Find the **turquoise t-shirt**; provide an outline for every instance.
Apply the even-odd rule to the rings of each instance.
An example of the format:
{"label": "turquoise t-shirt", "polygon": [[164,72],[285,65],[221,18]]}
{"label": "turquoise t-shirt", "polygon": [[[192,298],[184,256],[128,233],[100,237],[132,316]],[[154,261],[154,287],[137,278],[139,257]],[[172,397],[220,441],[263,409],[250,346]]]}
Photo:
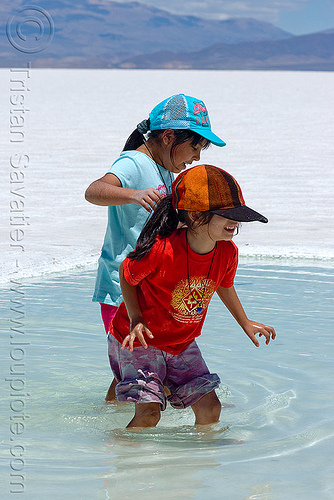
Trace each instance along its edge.
{"label": "turquoise t-shirt", "polygon": [[[118,270],[120,265],[125,258],[134,248],[139,235],[149,216],[148,212],[140,205],[130,204],[108,207],[108,222],[104,241],[99,262],[94,294],[92,300],[116,306],[120,304],[122,300]],[[126,151],[115,161],[107,173],[113,173],[120,181],[123,188],[140,189],[154,188],[166,195],[166,186],[171,193],[171,183],[174,176],[162,166],[158,165],[149,157],[145,154],[137,151]]]}

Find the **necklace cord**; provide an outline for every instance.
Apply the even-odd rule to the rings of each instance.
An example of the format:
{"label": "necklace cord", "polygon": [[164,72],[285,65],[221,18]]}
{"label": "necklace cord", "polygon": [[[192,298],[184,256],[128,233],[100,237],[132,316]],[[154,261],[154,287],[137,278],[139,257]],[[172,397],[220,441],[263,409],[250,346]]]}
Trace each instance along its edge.
{"label": "necklace cord", "polygon": [[206,278],[203,292],[200,301],[199,301],[194,297],[193,292],[190,285],[189,266],[188,246],[188,242],[186,240],[186,246],[187,266],[187,277],[188,287],[192,297],[198,305],[196,309],[199,314],[202,312],[203,308],[202,309],[202,304],[206,289],[208,283],[209,277],[213,263],[215,257],[217,245],[215,245],[213,257],[212,257],[208,273]]}
{"label": "necklace cord", "polygon": [[[151,157],[155,164],[161,179],[166,189],[166,194],[171,193],[171,191],[167,186],[165,181],[158,164],[155,159],[152,153],[148,147],[146,143],[146,141],[144,141],[144,145]],[[164,169],[168,172],[170,181],[170,184],[172,184],[172,179],[170,171],[168,170],[163,166]]]}

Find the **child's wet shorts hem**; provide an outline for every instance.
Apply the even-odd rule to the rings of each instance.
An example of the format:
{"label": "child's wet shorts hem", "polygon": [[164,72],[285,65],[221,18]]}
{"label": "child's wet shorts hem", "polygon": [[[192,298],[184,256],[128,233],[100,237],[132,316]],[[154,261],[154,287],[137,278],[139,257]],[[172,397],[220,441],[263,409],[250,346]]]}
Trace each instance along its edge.
{"label": "child's wet shorts hem", "polygon": [[108,338],[108,351],[111,368],[118,383],[116,387],[116,396],[118,401],[125,401],[137,403],[148,403],[155,402],[161,405],[163,411],[166,407],[167,400],[164,391],[164,385],[171,391],[168,400],[173,407],[179,409],[190,407],[205,395],[219,386],[220,380],[217,374],[209,372],[208,368],[195,341],[183,351],[177,355],[173,355],[151,346],[146,349],[137,346],[132,353],[127,349],[121,350],[121,344],[109,333]]}
{"label": "child's wet shorts hem", "polygon": [[205,395],[218,387],[220,383],[220,379],[217,374],[213,373],[214,374],[208,373],[194,379],[188,383],[178,388],[175,393],[171,395],[167,398],[173,408],[180,409],[185,408],[193,405],[194,404]]}
{"label": "child's wet shorts hem", "polygon": [[118,401],[124,401],[138,403],[149,403],[154,402],[159,403],[164,411],[166,404],[166,398],[164,395],[164,390],[163,385],[157,376],[153,373],[147,373],[143,372],[138,374],[138,377],[119,382],[116,388],[116,396]]}

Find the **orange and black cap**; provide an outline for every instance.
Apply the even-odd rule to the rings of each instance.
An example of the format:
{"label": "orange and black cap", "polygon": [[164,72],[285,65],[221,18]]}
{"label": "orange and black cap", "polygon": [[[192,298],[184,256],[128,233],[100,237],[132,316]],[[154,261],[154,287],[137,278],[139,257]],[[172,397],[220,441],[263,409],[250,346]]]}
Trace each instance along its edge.
{"label": "orange and black cap", "polygon": [[200,165],[191,168],[179,174],[172,185],[172,193],[173,207],[178,210],[195,211],[210,211],[225,218],[241,222],[259,221],[264,223],[269,222],[267,218],[245,205],[245,203],[240,186],[234,178],[227,172],[217,167],[210,165]]}

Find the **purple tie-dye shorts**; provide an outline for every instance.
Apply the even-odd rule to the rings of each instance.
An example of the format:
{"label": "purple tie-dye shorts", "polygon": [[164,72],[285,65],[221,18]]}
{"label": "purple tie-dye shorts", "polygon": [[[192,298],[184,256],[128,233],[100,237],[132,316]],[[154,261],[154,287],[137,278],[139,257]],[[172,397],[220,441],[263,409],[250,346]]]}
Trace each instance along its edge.
{"label": "purple tie-dye shorts", "polygon": [[151,346],[146,349],[142,347],[135,347],[133,353],[126,349],[122,351],[120,343],[109,333],[108,338],[108,351],[111,368],[118,383],[116,387],[116,396],[118,401],[126,401],[138,403],[148,403],[155,402],[160,403],[163,410],[166,408],[166,397],[164,393],[164,385],[168,388],[171,394],[167,398],[171,405],[175,408],[181,409],[193,405],[202,397],[216,388],[220,383],[219,375],[210,373],[207,366],[195,341],[178,355],[170,354]]}

